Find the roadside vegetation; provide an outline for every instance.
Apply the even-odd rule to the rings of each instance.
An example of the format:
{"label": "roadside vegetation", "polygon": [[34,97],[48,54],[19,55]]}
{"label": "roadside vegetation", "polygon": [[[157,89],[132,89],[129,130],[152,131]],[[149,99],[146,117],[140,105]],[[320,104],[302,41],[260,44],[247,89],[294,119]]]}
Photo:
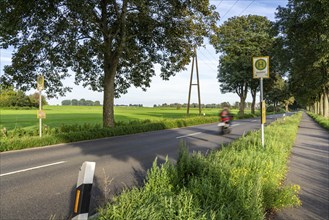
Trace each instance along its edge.
{"label": "roadside vegetation", "polygon": [[158,167],[155,160],[153,167],[149,170],[143,187],[125,191],[114,199],[103,208],[99,210],[98,220],[117,219],[247,219],[263,219],[271,212],[284,207],[297,206],[301,204],[297,194],[301,188],[297,185],[282,185],[287,171],[287,163],[296,135],[301,117],[301,113],[279,120],[266,127],[265,131],[266,143],[264,149],[261,145],[260,131],[253,132],[227,145],[222,146],[220,150],[211,152],[207,156],[197,153],[189,154],[187,147],[184,143],[181,149],[177,164],[174,165],[167,161]]}
{"label": "roadside vegetation", "polygon": [[[155,108],[139,107],[116,107],[116,126],[111,128],[107,128],[102,127],[102,106],[47,106],[43,109],[46,111],[47,117],[43,122],[42,131],[42,138],[39,137],[39,131],[38,120],[36,117],[36,110],[23,110],[1,109],[1,115],[0,152],[35,147],[86,140],[123,135],[174,128],[182,127],[215,122],[218,120],[218,109],[203,109],[204,116],[198,116],[198,109],[192,109],[189,116],[186,115],[186,109],[166,108],[159,107]],[[243,118],[257,117],[259,113],[253,114],[249,113],[244,114]],[[232,110],[235,119],[239,119],[238,110]]]}
{"label": "roadside vegetation", "polygon": [[329,118],[324,117],[318,114],[313,113],[311,112],[307,112],[309,116],[313,118],[317,123],[328,131],[329,131]]}

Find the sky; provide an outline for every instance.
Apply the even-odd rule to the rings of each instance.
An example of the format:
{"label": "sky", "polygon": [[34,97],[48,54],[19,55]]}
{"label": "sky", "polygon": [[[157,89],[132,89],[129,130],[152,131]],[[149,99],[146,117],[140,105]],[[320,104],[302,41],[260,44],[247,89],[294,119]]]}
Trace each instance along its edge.
{"label": "sky", "polygon": [[[159,69],[156,65],[156,76],[153,77],[150,86],[145,93],[141,88],[132,87],[128,89],[128,93],[123,95],[114,101],[117,105],[141,104],[144,106],[151,106],[166,103],[187,103],[189,89],[192,61],[185,71],[179,72],[168,81],[163,81],[159,75]],[[212,45],[208,44],[206,39],[203,47],[197,48],[197,54],[199,70],[199,82],[201,103],[206,104],[229,102],[232,104],[239,100],[239,96],[234,93],[221,94],[220,90],[220,86],[217,79],[217,68],[219,61],[218,57]],[[251,14],[256,15],[265,16],[270,20],[274,21],[276,9],[279,5],[283,7],[287,5],[288,0],[218,0],[209,2],[216,7],[221,17],[219,24],[221,24],[229,18],[235,16],[239,16]],[[62,100],[71,99],[83,99],[103,102],[103,93],[93,91],[80,85],[74,85],[74,76],[63,81],[64,86],[68,86],[73,88],[72,92],[68,93],[63,97],[55,98],[47,100],[50,105],[61,105]],[[12,50],[8,50],[0,49],[0,75],[3,75],[3,66],[11,64],[11,58]],[[197,86],[192,86],[191,97],[191,103],[198,103]],[[194,68],[193,84],[196,84],[196,73]],[[251,95],[248,94],[246,101],[251,103]],[[36,91],[33,90],[26,93],[33,93]],[[252,77],[252,72],[249,76]]]}

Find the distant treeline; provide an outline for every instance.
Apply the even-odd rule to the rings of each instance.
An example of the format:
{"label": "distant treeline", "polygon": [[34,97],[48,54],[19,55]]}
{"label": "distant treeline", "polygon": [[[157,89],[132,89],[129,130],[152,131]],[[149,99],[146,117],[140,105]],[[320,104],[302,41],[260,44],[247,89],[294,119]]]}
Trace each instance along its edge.
{"label": "distant treeline", "polygon": [[78,100],[77,99],[73,99],[71,100],[64,100],[61,102],[62,106],[101,106],[101,105],[100,101],[95,101],[82,99]]}
{"label": "distant treeline", "polygon": [[[211,103],[213,104],[201,104],[201,107],[204,108],[222,108],[226,107],[233,108],[239,108],[239,102],[235,102],[232,106],[232,104],[228,102],[223,102],[219,104]],[[170,104],[165,103],[157,105],[155,103],[153,107],[171,107],[182,108],[186,108],[188,104],[186,103],[182,104],[178,103],[172,103]],[[191,103],[190,106],[192,108],[197,108],[199,107],[198,103]],[[249,103],[245,103],[246,108],[250,108],[251,104],[251,103],[247,102]]]}
{"label": "distant treeline", "polygon": [[[213,104],[201,104],[201,107],[204,108],[222,108],[226,107],[233,108],[239,108],[239,102],[234,102],[236,103],[232,104],[228,102],[223,102],[219,104],[211,103]],[[171,107],[179,109],[182,108],[187,108],[187,103],[182,104],[180,103],[172,103],[170,104],[165,103],[161,104],[154,104],[153,106],[154,108],[159,107]],[[129,107],[143,107],[143,104],[131,104],[127,105],[123,104],[118,104],[114,106]],[[247,102],[246,101],[245,106],[246,109],[251,108],[251,102]],[[192,108],[198,108],[198,103],[191,103],[190,106]],[[257,108],[260,106],[256,106]]]}

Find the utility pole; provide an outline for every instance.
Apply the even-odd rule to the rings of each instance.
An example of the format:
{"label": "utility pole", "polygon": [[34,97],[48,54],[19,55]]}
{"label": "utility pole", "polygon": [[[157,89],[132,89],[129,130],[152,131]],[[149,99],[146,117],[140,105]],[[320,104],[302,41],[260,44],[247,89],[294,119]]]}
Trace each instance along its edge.
{"label": "utility pole", "polygon": [[[189,115],[190,105],[191,94],[192,86],[197,86],[198,95],[198,99],[199,115],[201,115],[201,104],[200,91],[199,74],[198,67],[198,63],[197,56],[196,47],[194,47],[194,53],[195,55],[193,56],[192,65],[190,80],[189,90],[188,99],[187,111],[187,115]],[[193,79],[194,65],[194,61],[196,65],[196,69],[197,83],[193,83]]]}

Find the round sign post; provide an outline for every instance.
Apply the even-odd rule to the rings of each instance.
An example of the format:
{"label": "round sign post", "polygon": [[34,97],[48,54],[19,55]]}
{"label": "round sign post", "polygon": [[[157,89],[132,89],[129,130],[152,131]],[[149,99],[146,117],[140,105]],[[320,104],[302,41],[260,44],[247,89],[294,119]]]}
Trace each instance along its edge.
{"label": "round sign post", "polygon": [[42,110],[42,93],[41,95],[43,88],[44,90],[44,77],[43,75],[39,75],[37,78],[37,89],[39,92],[39,110],[37,115],[39,119],[39,136],[42,137],[42,118],[45,118],[45,114]]}
{"label": "round sign post", "polygon": [[264,147],[265,140],[264,133],[264,125],[266,122],[266,111],[265,102],[263,99],[263,78],[269,78],[269,57],[267,56],[263,57],[253,57],[252,61],[253,65],[253,78],[259,78],[260,80],[260,93],[261,113],[261,136],[262,146]]}

